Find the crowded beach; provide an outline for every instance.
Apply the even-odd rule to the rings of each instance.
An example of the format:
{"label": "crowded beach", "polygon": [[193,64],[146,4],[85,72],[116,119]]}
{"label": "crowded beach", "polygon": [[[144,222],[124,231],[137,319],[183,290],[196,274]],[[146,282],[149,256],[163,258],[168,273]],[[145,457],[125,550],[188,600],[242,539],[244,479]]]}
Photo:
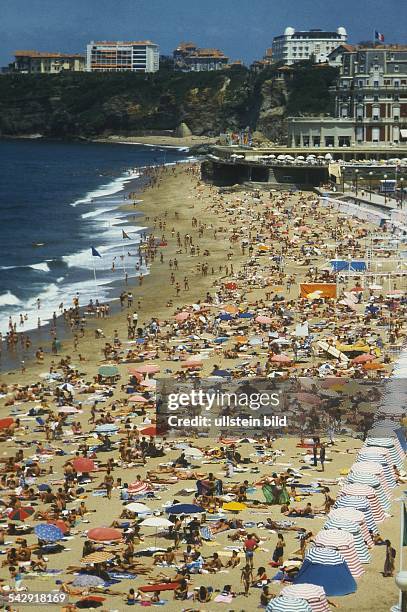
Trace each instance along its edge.
{"label": "crowded beach", "polygon": [[[323,612],[335,609],[383,611],[398,601],[395,579],[401,555],[399,536],[405,474],[405,366],[406,310],[405,277],[398,258],[400,242],[383,227],[379,228],[321,204],[316,193],[223,190],[201,182],[198,163],[155,169],[143,193],[126,192],[122,205],[127,212],[126,247],[138,254],[131,274],[117,266],[118,308],[97,302],[64,304],[52,322],[49,337],[36,347],[34,359],[23,359],[20,369],[2,373],[0,387],[2,457],[0,461],[0,588],[4,608],[20,611],[30,594],[43,594],[50,609],[70,611],[77,609],[126,610],[128,606],[162,606],[168,610],[249,610]],[[260,383],[270,390],[289,383],[282,409],[289,425],[247,430],[224,426],[216,430],[199,426],[168,428],[157,413],[157,397],[167,383],[175,391],[204,388],[256,389]],[[22,330],[12,322],[2,352],[17,350]],[[228,417],[242,414],[236,406],[228,406]],[[368,262],[364,265],[337,265],[341,262]],[[147,230],[136,234],[140,220]]]}

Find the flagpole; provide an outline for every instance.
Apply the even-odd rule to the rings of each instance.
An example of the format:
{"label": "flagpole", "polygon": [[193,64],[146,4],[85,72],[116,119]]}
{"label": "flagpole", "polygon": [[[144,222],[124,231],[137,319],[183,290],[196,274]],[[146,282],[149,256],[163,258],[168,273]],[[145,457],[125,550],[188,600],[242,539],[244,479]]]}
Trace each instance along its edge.
{"label": "flagpole", "polygon": [[98,299],[98,288],[96,274],[96,270],[94,257],[92,257],[93,261],[93,269],[94,275],[95,291],[95,295],[96,295],[95,299]]}

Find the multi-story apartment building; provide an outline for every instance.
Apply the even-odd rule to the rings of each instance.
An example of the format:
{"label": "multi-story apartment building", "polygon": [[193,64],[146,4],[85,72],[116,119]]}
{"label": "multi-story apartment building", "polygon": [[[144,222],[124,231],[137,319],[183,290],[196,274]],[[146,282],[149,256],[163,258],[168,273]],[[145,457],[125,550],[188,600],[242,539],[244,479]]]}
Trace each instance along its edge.
{"label": "multi-story apartment building", "polygon": [[173,53],[174,65],[176,69],[184,71],[209,71],[220,70],[224,68],[228,65],[229,59],[223,52],[218,49],[208,48],[198,48],[194,43],[188,42],[190,43],[180,43]]}
{"label": "multi-story apartment building", "polygon": [[86,70],[92,72],[116,72],[129,71],[147,73],[152,73],[159,70],[159,46],[151,41],[134,41],[130,42],[112,41],[105,41],[95,42],[93,41],[87,45],[86,66]]}
{"label": "multi-story apartment building", "polygon": [[290,119],[288,143],[294,146],[346,146],[359,145],[382,146],[396,146],[406,141],[407,137],[407,46],[394,46],[360,47],[343,51],[339,77],[336,85],[331,92],[334,97],[335,117],[303,117]]}
{"label": "multi-story apartment building", "polygon": [[287,27],[282,35],[274,37],[272,47],[273,60],[276,62],[284,62],[287,66],[300,61],[308,60],[313,56],[315,63],[321,63],[326,62],[329,54],[337,47],[347,41],[347,33],[345,27],[338,27],[336,32],[315,29],[307,31],[297,31],[291,27]]}
{"label": "multi-story apartment building", "polygon": [[19,50],[15,52],[15,60],[9,66],[9,71],[14,72],[18,72],[26,74],[56,74],[65,71],[85,71],[85,56],[78,54],[50,53],[46,52],[41,52],[33,50]]}

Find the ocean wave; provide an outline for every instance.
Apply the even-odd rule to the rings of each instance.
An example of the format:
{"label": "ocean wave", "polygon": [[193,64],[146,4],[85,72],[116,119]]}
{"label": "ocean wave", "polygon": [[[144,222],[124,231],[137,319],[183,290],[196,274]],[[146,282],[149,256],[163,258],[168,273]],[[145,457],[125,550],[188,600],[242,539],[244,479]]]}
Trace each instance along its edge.
{"label": "ocean wave", "polygon": [[5,306],[9,306],[20,305],[21,303],[20,299],[9,291],[5,293],[0,295],[0,307]]}
{"label": "ocean wave", "polygon": [[102,185],[95,190],[88,192],[84,198],[81,198],[72,203],[71,206],[75,207],[80,204],[86,204],[91,203],[95,199],[100,198],[106,196],[112,195],[122,190],[126,183],[136,178],[140,177],[140,171],[128,171],[123,175],[104,185]]}
{"label": "ocean wave", "polygon": [[41,271],[45,272],[49,272],[50,270],[49,266],[47,262],[43,262],[36,264],[32,264],[27,267],[30,267],[32,269]]}

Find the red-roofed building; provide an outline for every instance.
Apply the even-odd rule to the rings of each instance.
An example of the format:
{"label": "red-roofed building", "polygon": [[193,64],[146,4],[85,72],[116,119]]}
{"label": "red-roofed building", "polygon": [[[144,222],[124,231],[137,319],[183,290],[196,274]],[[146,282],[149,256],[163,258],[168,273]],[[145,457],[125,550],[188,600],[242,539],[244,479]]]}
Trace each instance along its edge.
{"label": "red-roofed building", "polygon": [[180,43],[173,53],[175,68],[184,71],[211,71],[224,69],[228,65],[229,59],[223,52],[218,49],[210,48],[198,48],[194,43],[188,42],[190,43]]}
{"label": "red-roofed building", "polygon": [[33,50],[19,50],[15,52],[15,60],[10,66],[10,71],[18,72],[26,74],[57,74],[66,71],[85,71],[85,56],[78,54],[69,54],[61,53],[41,52]]}

